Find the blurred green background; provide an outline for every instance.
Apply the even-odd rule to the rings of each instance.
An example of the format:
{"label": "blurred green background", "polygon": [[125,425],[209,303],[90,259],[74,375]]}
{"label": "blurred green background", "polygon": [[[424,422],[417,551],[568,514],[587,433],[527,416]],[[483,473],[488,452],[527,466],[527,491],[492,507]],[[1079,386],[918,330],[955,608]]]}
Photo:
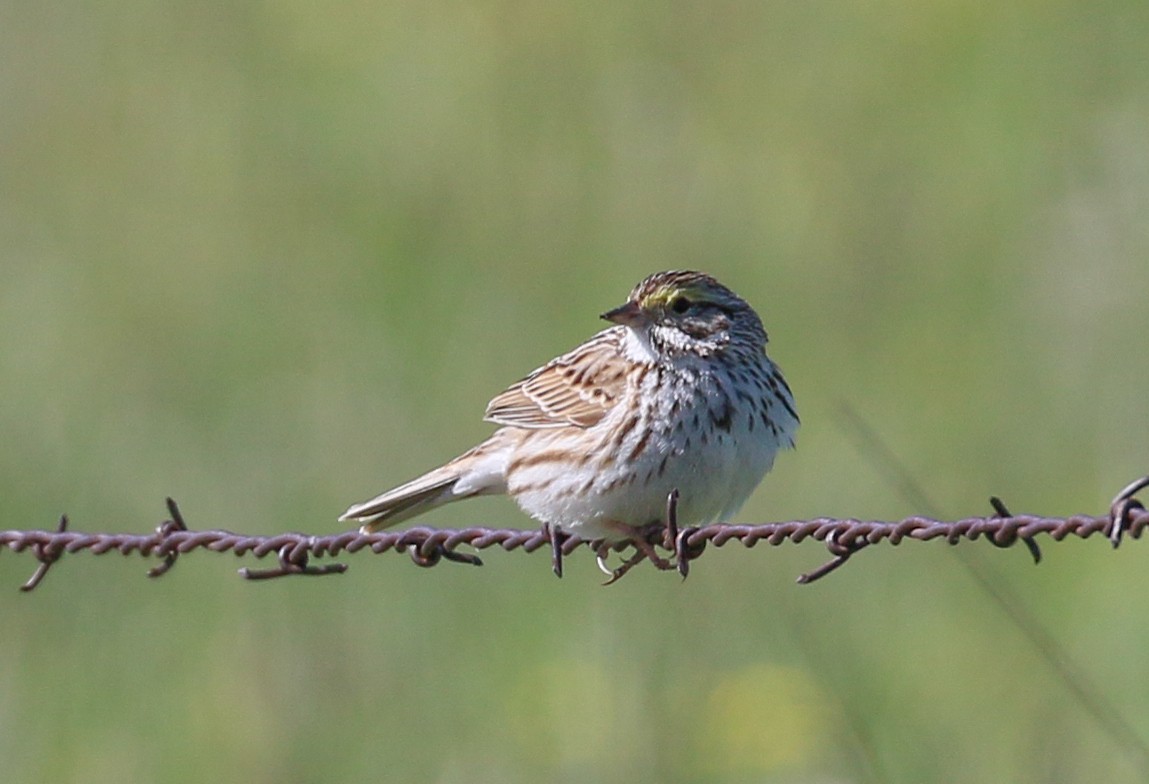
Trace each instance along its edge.
{"label": "blurred green background", "polygon": [[[949,517],[988,513],[991,493],[1020,513],[1099,513],[1123,484],[1147,471],[1149,210],[1149,4],[1126,2],[574,3],[484,1],[207,3],[199,2],[8,3],[0,15],[0,528],[50,528],[64,511],[77,529],[147,531],[164,517],[163,496],[175,496],[194,528],[330,533],[344,507],[437,464],[485,436],[484,403],[508,383],[590,335],[636,281],[659,268],[710,270],[760,309],[804,419],[797,452],[785,454],[739,518],[750,522],[836,515],[891,520],[918,511],[842,424],[844,403],[871,422]],[[345,576],[244,583],[231,555],[190,557],[153,583],[141,558],[71,556],[30,596],[15,590],[35,567],[31,556],[0,553],[0,752],[6,782],[378,781],[455,782],[1134,782],[1147,774],[1136,747],[1104,730],[943,543],[873,548],[824,581],[800,588],[793,579],[827,558],[813,542],[797,547],[709,550],[686,582],[644,567],[606,590],[588,552],[570,558],[566,580],[553,579],[546,555],[487,553],[486,566],[418,569],[403,557],[358,555]],[[1149,625],[1136,603],[1145,588],[1142,543],[1114,552],[1098,538],[1045,544],[1045,562],[1035,569],[1023,550],[962,545],[1022,602],[1142,738],[1149,738]],[[443,526],[532,524],[503,498],[439,509],[427,522]]]}

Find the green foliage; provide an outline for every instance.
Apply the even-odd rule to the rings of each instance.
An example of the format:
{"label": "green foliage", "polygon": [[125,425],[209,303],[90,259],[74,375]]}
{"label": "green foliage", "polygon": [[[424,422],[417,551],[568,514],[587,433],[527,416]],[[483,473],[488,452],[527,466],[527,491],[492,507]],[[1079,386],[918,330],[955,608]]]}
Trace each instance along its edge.
{"label": "green foliage", "polygon": [[[833,515],[892,519],[915,511],[850,439],[838,413],[844,401],[869,418],[949,515],[986,514],[991,493],[1021,512],[1098,512],[1125,482],[1149,470],[1144,437],[1149,236],[1149,6],[1143,2],[611,3],[418,2],[221,4],[160,1],[4,5],[0,20],[0,528],[51,527],[65,510],[76,528],[146,530],[162,519],[164,495],[177,497],[192,526],[330,532],[344,506],[443,461],[483,436],[482,407],[506,384],[591,334],[636,281],[657,268],[696,267],[712,272],[759,308],[804,417],[797,453],[785,454],[741,516],[754,521]],[[33,559],[0,553],[0,753],[7,781],[868,781],[1141,781],[1136,757],[1105,734],[942,544],[873,549],[815,586],[791,582],[825,556],[815,546],[707,552],[686,582],[642,568],[607,590],[584,552],[556,582],[544,557],[490,553],[482,570],[447,564],[425,572],[393,557],[356,557],[346,576],[244,584],[230,556],[194,558],[152,583],[139,559],[68,557],[31,596],[16,592]],[[996,570],[1145,737],[1149,687],[1141,660],[1149,629],[1125,604],[1144,590],[1138,542],[1114,554],[1099,540],[1050,545],[1036,570],[1024,553],[963,544]],[[442,509],[427,519],[437,525],[530,524],[499,498]]]}

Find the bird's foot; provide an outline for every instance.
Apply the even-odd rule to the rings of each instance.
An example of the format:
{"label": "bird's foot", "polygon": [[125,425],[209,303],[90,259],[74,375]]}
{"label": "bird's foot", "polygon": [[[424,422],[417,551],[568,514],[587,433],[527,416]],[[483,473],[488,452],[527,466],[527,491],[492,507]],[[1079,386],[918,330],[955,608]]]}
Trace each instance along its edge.
{"label": "bird's foot", "polygon": [[608,555],[611,549],[611,545],[605,542],[599,546],[596,555],[596,562],[601,571],[608,576],[608,580],[602,584],[606,586],[611,585],[619,580],[635,566],[647,558],[646,554],[640,550],[635,552],[631,557],[627,559],[617,568],[611,569],[606,561]]}
{"label": "bird's foot", "polygon": [[656,527],[637,531],[624,543],[633,546],[634,552],[618,567],[613,569],[607,564],[607,559],[612,549],[617,549],[626,546],[622,544],[614,544],[605,540],[596,543],[596,561],[601,571],[610,578],[603,585],[609,585],[616,582],[642,561],[648,560],[659,570],[666,571],[678,569],[676,564],[658,554],[650,540],[652,536],[661,537],[663,526],[659,523]]}

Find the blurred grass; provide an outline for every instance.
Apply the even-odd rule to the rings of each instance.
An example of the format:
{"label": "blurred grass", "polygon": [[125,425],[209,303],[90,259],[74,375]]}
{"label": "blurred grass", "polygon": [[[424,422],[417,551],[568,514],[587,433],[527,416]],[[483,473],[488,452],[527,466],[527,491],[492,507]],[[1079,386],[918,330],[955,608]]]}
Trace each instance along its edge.
{"label": "blurred grass", "polygon": [[[1149,253],[1149,6],[1139,2],[586,4],[488,2],[207,4],[175,2],[0,6],[0,510],[4,527],[48,527],[66,510],[79,528],[146,530],[162,517],[164,494],[178,498],[193,526],[330,532],[345,505],[444,460],[489,432],[479,415],[491,394],[598,328],[597,316],[651,270],[687,266],[710,270],[760,308],[804,416],[797,454],[786,454],[741,516],[751,521],[835,514],[892,519],[913,511],[844,433],[837,413],[844,400],[868,418],[950,514],[983,513],[993,492],[1018,512],[1098,512],[1122,484],[1147,470],[1144,295]],[[7,781],[394,780],[427,781],[1140,781],[1136,759],[1103,733],[943,546],[870,551],[827,581],[799,589],[791,580],[825,556],[815,547],[708,552],[686,583],[643,569],[605,591],[589,558],[574,559],[560,584],[541,556],[490,555],[484,568],[416,569],[399,559],[359,557],[343,578],[242,584],[229,557],[190,559],[158,583],[145,580],[142,560],[70,558],[30,597],[14,590],[33,568],[30,557],[1,556],[0,751]],[[1038,570],[1019,552],[980,551],[1146,738],[1149,692],[1140,659],[1149,631],[1121,602],[1140,589],[1138,543],[1115,553],[1097,541],[1050,544]],[[435,512],[434,524],[530,524],[499,498]]]}

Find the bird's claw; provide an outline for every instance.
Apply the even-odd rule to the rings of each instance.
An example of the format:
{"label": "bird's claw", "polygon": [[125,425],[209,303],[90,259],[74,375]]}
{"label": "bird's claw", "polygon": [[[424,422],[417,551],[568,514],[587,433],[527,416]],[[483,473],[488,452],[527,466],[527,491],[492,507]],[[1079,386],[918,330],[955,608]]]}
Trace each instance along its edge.
{"label": "bird's claw", "polygon": [[596,561],[599,567],[609,578],[603,585],[607,586],[613,584],[619,580],[635,566],[640,563],[648,557],[644,552],[638,550],[615,569],[610,569],[606,562],[606,558],[610,548],[604,544],[599,550],[596,556]]}
{"label": "bird's claw", "polygon": [[607,563],[607,558],[612,547],[607,541],[599,544],[596,550],[596,562],[600,570],[609,578],[603,585],[610,585],[618,581],[634,567],[643,561],[648,560],[658,569],[664,571],[677,570],[678,566],[657,553],[651,543],[644,538],[637,537],[629,541],[636,551],[618,567],[611,569]]}

